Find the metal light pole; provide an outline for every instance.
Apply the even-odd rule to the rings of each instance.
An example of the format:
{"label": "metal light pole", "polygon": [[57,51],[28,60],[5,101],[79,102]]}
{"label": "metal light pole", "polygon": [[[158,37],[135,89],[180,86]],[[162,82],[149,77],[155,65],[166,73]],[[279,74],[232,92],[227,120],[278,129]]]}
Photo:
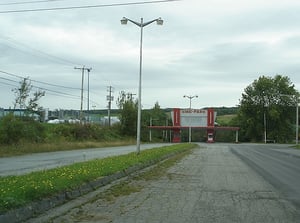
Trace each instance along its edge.
{"label": "metal light pole", "polygon": [[189,125],[189,143],[191,143],[191,100],[194,98],[198,98],[198,96],[196,95],[192,96],[188,95],[190,96],[185,95],[182,97],[187,98],[190,100],[189,108],[190,112]]}
{"label": "metal light pole", "polygon": [[139,80],[138,99],[138,108],[137,127],[137,154],[141,153],[140,152],[140,148],[141,122],[141,89],[142,69],[142,52],[143,34],[143,27],[144,27],[156,21],[157,25],[163,25],[163,20],[160,18],[155,19],[147,22],[143,22],[143,18],[142,17],[140,22],[138,22],[134,21],[125,17],[124,16],[121,20],[121,24],[124,25],[126,25],[128,21],[140,27],[140,56],[139,75]]}

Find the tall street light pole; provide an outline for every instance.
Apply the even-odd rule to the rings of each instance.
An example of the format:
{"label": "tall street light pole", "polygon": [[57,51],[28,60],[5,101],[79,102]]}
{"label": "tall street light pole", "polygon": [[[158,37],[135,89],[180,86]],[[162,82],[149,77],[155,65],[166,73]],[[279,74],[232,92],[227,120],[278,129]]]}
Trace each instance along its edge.
{"label": "tall street light pole", "polygon": [[138,98],[138,108],[137,127],[137,154],[141,153],[140,152],[140,148],[141,128],[141,89],[142,69],[142,52],[143,34],[143,27],[144,27],[156,21],[157,25],[163,25],[163,20],[160,18],[159,18],[146,22],[143,21],[143,19],[142,17],[140,22],[138,22],[134,21],[125,17],[124,16],[121,20],[121,24],[124,25],[126,25],[128,21],[140,27],[140,58],[139,75],[139,79]]}
{"label": "tall street light pole", "polygon": [[189,143],[191,143],[191,100],[194,98],[198,98],[198,96],[196,95],[191,96],[190,94],[189,96],[187,95],[182,96],[185,98],[188,98],[190,102],[189,107],[190,114],[189,123]]}

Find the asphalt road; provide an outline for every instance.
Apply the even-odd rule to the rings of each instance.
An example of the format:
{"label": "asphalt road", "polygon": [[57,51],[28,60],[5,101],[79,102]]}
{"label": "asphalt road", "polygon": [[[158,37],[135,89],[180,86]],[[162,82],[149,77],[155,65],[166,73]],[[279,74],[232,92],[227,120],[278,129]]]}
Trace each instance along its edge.
{"label": "asphalt road", "polygon": [[238,145],[234,145],[230,146],[232,152],[240,158],[246,163],[267,181],[273,185],[286,198],[297,206],[300,213],[300,150],[296,150],[291,148],[286,145],[258,144],[255,145],[251,144],[242,144]]}
{"label": "asphalt road", "polygon": [[[89,149],[79,150],[65,151],[45,153],[41,153],[19,156],[4,158],[0,158],[0,176],[17,175],[25,174],[30,172],[48,169],[71,164],[76,162],[80,162],[93,159],[130,153],[131,152],[136,152],[136,148],[135,144],[130,146],[110,147],[103,148]],[[141,144],[141,150],[142,150],[164,146],[171,145],[166,143],[161,144]]]}
{"label": "asphalt road", "polygon": [[[110,192],[110,188],[102,188],[51,210],[43,215],[29,221],[31,223],[63,223],[82,222],[97,223],[101,222],[106,223],[112,222],[117,223],[145,223],[149,222],[180,223],[184,222],[195,223],[252,223],[256,222],[271,223],[291,223],[300,222],[300,208],[293,205],[282,191],[288,190],[299,201],[297,186],[299,182],[299,151],[290,150],[285,146],[256,145],[232,144],[216,144],[200,144],[201,147],[179,161],[166,172],[162,177],[149,180],[125,178],[129,185],[125,188],[140,188],[137,191],[123,196],[105,199],[105,195]],[[281,190],[281,181],[289,182]],[[287,178],[298,178],[292,181]],[[265,177],[265,171],[269,176]]]}

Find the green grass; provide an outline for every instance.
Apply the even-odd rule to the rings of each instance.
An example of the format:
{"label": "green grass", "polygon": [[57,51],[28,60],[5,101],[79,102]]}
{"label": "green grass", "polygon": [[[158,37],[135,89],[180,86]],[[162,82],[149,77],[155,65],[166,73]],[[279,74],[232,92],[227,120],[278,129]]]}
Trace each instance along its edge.
{"label": "green grass", "polygon": [[0,214],[11,209],[23,206],[33,201],[44,198],[48,196],[54,195],[59,192],[67,191],[80,186],[80,185],[123,170],[133,165],[146,163],[153,160],[156,160],[165,155],[180,151],[186,151],[197,146],[193,144],[179,144],[171,146],[163,147],[142,151],[138,156],[136,153],[132,153],[124,155],[111,157],[84,162],[49,170],[34,172],[26,175],[18,176],[0,177]]}

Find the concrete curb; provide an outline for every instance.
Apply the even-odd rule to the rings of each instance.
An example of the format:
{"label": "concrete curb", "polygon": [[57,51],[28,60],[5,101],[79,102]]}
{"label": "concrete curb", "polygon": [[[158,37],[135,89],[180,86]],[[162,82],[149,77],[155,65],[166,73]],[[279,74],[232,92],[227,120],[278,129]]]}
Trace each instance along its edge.
{"label": "concrete curb", "polygon": [[12,210],[0,215],[0,222],[15,223],[22,222],[31,218],[39,215],[53,208],[63,204],[71,200],[93,191],[114,181],[129,175],[133,173],[156,164],[173,156],[180,153],[185,151],[175,152],[164,156],[158,159],[147,162],[148,163],[134,165],[124,170],[117,172],[114,174],[107,176],[101,178],[82,185],[81,186],[70,191],[65,191],[57,194],[49,198],[46,198],[39,201],[33,202],[24,207]]}

